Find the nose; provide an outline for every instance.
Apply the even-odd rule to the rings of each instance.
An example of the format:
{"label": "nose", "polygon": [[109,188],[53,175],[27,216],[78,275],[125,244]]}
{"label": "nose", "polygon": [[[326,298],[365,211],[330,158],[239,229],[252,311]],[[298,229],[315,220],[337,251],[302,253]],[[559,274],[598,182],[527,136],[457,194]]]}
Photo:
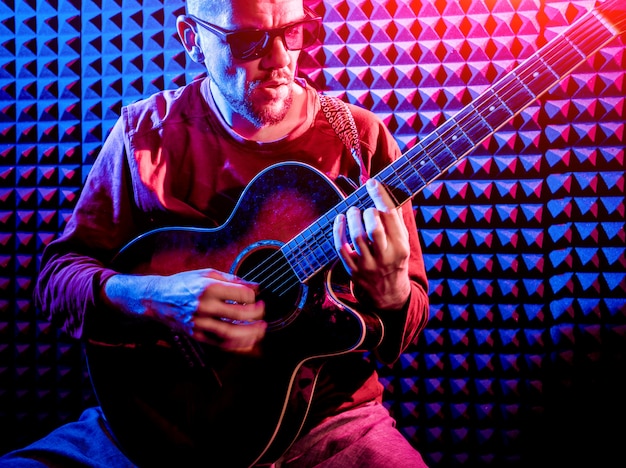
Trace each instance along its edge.
{"label": "nose", "polygon": [[271,39],[271,43],[269,44],[269,48],[266,54],[262,59],[263,65],[268,68],[280,68],[288,65],[291,61],[291,57],[284,41],[282,37],[276,36]]}

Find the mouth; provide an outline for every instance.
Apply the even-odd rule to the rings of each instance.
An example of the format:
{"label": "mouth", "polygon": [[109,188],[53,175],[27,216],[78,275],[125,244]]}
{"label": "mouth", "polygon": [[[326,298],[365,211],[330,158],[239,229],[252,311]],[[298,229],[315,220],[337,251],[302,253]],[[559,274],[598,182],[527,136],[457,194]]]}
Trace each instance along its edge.
{"label": "mouth", "polygon": [[278,88],[282,86],[286,86],[289,84],[285,81],[279,81],[271,80],[273,81],[269,81],[260,83],[259,87],[265,88],[274,89]]}

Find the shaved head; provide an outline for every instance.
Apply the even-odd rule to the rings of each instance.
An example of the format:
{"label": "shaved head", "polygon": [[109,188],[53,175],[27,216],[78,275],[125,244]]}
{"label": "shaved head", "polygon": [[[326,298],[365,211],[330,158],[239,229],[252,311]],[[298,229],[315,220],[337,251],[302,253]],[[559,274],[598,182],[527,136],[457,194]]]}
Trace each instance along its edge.
{"label": "shaved head", "polygon": [[230,10],[231,2],[227,0],[186,0],[186,9],[189,14],[200,16],[215,17],[225,12]]}

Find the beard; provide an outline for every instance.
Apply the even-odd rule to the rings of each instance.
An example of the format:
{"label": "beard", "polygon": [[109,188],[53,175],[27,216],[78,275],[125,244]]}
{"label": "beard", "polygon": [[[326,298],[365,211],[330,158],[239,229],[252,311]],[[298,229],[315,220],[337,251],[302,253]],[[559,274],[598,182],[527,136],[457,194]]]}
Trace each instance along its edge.
{"label": "beard", "polygon": [[[269,105],[258,105],[254,99],[247,99],[245,102],[248,113],[248,117],[251,122],[255,123],[257,127],[262,127],[274,125],[283,121],[293,101],[293,93],[290,86],[287,95],[273,100]],[[250,94],[253,94],[253,90]]]}
{"label": "beard", "polygon": [[[264,80],[257,80],[250,82],[244,84],[243,100],[240,94],[236,92],[236,87],[228,88],[231,92],[225,92],[224,96],[229,105],[235,112],[258,128],[274,125],[283,121],[293,102],[293,91],[291,86],[293,79],[284,75],[278,75],[274,74]],[[279,93],[275,96],[267,97],[267,91],[262,88],[263,83],[272,80],[280,81],[288,83],[287,86],[283,86]]]}

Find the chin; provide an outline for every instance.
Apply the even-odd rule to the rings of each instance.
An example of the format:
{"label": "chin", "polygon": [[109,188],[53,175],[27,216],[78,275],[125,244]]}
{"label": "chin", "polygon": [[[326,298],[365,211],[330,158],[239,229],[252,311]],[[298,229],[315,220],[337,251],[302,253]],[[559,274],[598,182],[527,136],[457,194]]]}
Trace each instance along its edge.
{"label": "chin", "polygon": [[262,105],[255,106],[253,113],[255,115],[256,119],[260,125],[264,126],[277,124],[285,118],[291,105],[292,100],[290,95],[287,99],[274,99]]}
{"label": "chin", "polygon": [[287,110],[283,107],[277,108],[266,108],[256,113],[256,119],[260,126],[265,126],[274,125],[279,123],[284,120],[287,113]]}

